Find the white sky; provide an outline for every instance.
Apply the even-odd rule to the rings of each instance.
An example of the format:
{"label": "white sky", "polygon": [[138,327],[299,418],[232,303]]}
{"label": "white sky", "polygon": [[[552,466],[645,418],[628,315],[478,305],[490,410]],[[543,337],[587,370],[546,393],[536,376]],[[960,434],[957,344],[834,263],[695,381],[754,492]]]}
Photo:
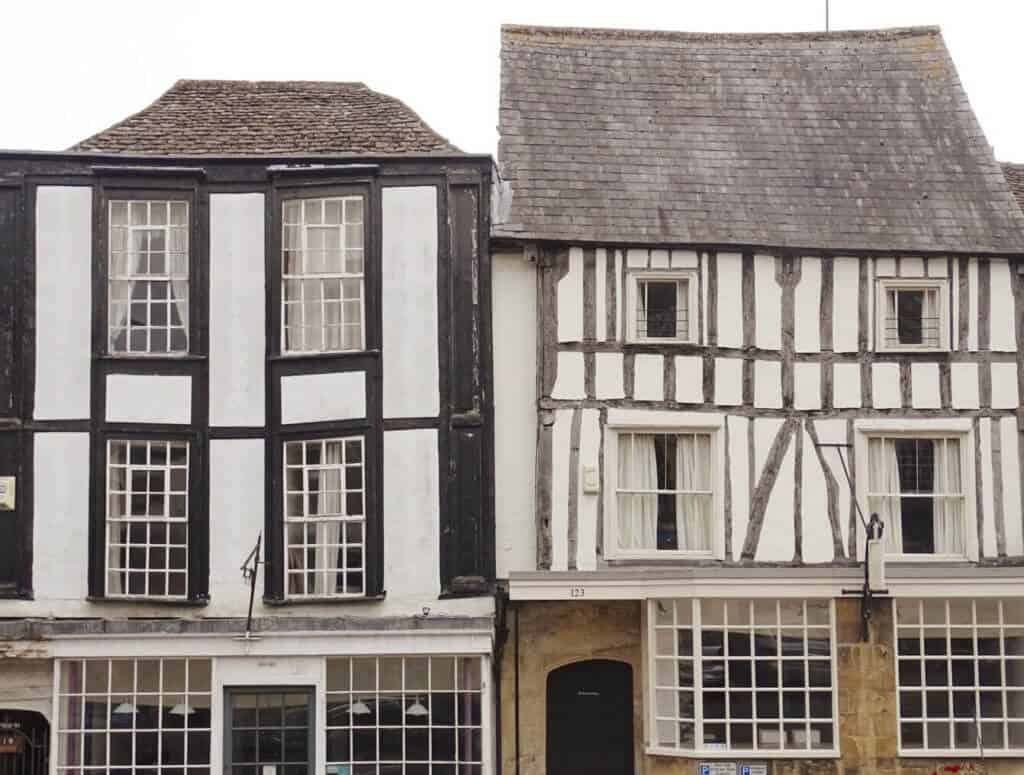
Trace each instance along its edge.
{"label": "white sky", "polygon": [[[482,0],[411,2],[392,0],[245,0],[146,0],[91,2],[76,0],[5,0],[1,13],[0,72],[4,72],[0,149],[62,149],[144,107],[179,78],[356,80],[406,101],[436,129],[466,151],[495,152],[499,75],[499,28],[501,23],[620,27],[696,31],[804,31],[824,28],[824,0],[517,0],[505,4]],[[999,159],[1024,162],[1024,91],[1021,87],[1024,4],[1014,0],[831,0],[832,30],[913,25],[940,25],[982,126]]]}

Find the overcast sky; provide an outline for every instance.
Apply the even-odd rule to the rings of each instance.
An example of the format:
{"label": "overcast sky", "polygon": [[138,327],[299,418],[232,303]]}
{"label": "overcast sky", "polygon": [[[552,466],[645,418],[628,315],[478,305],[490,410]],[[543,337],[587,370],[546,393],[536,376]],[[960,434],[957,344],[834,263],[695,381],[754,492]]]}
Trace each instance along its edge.
{"label": "overcast sky", "polygon": [[[464,151],[495,152],[499,72],[499,28],[502,23],[617,27],[695,31],[800,31],[824,29],[824,0],[553,0],[398,2],[394,0],[311,0],[293,1],[149,0],[94,2],[43,0],[5,0],[1,14],[4,35],[0,47],[4,98],[0,124],[0,149],[62,149],[146,106],[178,78],[357,80],[402,99]],[[1024,4],[1016,0],[831,0],[831,29],[856,29],[916,25],[940,25],[980,122],[999,159],[1024,162],[1024,107],[1021,56]]]}

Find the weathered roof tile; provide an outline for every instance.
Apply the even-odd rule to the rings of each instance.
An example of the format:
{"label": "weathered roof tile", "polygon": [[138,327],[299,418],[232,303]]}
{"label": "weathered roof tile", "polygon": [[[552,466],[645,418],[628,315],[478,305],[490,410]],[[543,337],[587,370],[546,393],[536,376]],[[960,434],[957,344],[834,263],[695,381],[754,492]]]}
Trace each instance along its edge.
{"label": "weathered roof tile", "polygon": [[1024,164],[1018,164],[1004,163],[1002,167],[1005,178],[1020,207],[1024,210]]}

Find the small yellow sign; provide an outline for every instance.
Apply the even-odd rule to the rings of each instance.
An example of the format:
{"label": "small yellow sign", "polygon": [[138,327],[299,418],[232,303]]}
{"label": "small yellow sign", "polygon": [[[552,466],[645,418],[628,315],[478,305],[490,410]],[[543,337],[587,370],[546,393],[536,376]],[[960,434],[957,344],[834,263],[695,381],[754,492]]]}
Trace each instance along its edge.
{"label": "small yellow sign", "polygon": [[15,500],[16,478],[12,476],[0,476],[0,511],[10,511],[15,509]]}

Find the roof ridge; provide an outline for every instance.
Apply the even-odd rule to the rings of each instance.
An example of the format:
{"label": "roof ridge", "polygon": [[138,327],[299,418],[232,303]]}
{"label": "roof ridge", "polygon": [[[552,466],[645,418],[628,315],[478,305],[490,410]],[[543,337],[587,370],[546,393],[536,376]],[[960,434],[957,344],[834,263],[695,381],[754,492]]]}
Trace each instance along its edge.
{"label": "roof ridge", "polygon": [[790,41],[874,39],[885,40],[926,36],[942,36],[941,29],[938,25],[911,26],[831,31],[779,32],[709,32],[587,27],[503,24],[501,28],[502,37],[509,39],[520,37],[580,38],[628,42],[668,42],[735,41],[749,42],[757,40]]}
{"label": "roof ridge", "polygon": [[187,78],[177,80],[171,88],[173,89],[183,85],[204,84],[226,84],[235,85],[242,84],[282,86],[291,84],[298,85],[313,85],[320,86],[335,85],[359,87],[369,89],[365,82],[359,81],[320,80],[306,79],[228,79]]}

